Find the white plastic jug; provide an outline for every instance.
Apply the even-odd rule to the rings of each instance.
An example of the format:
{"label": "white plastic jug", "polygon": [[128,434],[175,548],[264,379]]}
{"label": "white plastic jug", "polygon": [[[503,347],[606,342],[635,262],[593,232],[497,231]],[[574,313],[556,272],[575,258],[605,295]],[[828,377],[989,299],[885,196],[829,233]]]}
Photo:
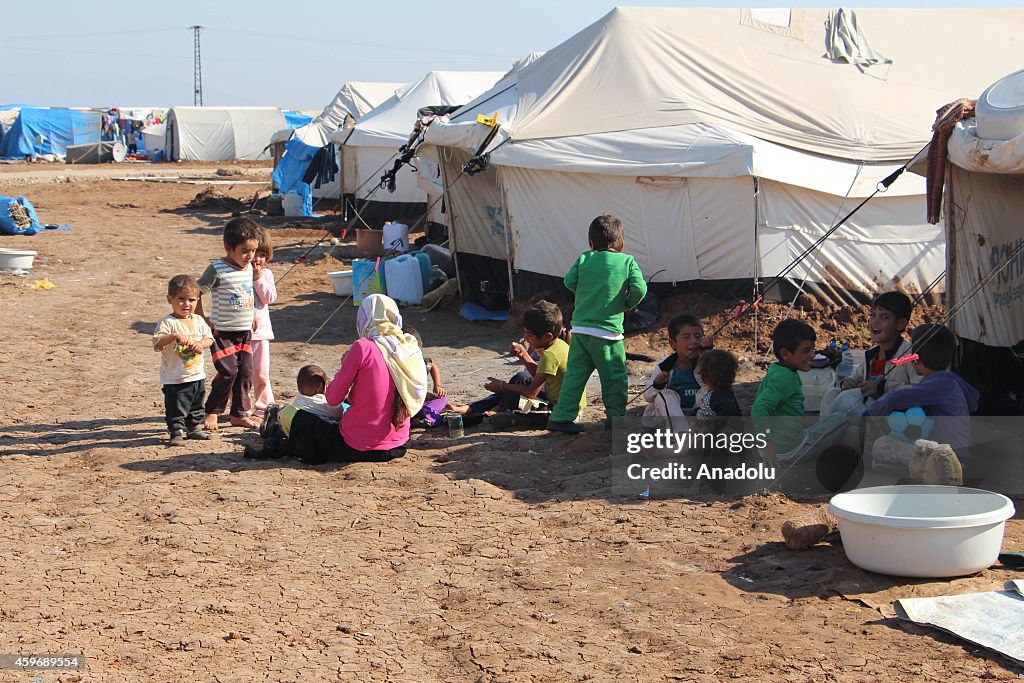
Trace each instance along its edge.
{"label": "white plastic jug", "polygon": [[409,249],[409,229],[407,225],[396,222],[389,222],[384,224],[383,229],[383,245],[384,249],[399,253],[406,253]]}
{"label": "white plastic jug", "polygon": [[287,192],[281,196],[284,215],[290,217],[303,215],[303,201],[304,199],[302,195],[294,192]]}
{"label": "white plastic jug", "polygon": [[415,256],[405,255],[384,261],[385,279],[388,296],[398,301],[413,304],[419,304],[423,296],[423,283],[420,262]]}

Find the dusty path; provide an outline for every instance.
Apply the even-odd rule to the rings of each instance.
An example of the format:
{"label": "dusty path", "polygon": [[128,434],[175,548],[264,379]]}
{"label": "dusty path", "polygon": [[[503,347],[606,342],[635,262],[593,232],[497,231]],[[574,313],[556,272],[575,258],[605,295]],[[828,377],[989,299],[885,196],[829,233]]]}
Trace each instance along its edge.
{"label": "dusty path", "polygon": [[[484,427],[454,441],[439,432],[415,434],[408,457],[391,463],[308,468],[291,461],[254,463],[239,456],[253,435],[225,427],[213,442],[166,448],[156,365],[148,334],[165,311],[164,282],[176,272],[198,273],[218,252],[225,213],[180,211],[198,187],[84,180],[19,186],[47,222],[72,224],[73,231],[0,238],[0,245],[35,249],[48,260],[24,279],[0,274],[0,390],[8,399],[0,404],[0,652],[81,652],[89,667],[75,674],[40,673],[38,681],[306,681],[319,680],[430,681],[709,681],[966,681],[1016,678],[1021,669],[937,632],[900,625],[887,605],[896,597],[997,588],[1014,574],[996,568],[956,582],[898,581],[850,567],[837,544],[792,554],[779,541],[780,521],[806,507],[776,494],[731,498],[702,494],[646,501],[614,492],[605,460],[609,438],[599,430],[574,439],[537,432],[493,433]],[[281,399],[291,398],[295,368],[312,361],[333,372],[351,336],[355,310],[347,304],[311,344],[304,341],[338,305],[322,275],[337,265],[319,252],[281,281],[281,300],[274,310],[273,379]],[[512,371],[501,354],[513,331],[500,324],[466,324],[449,307],[428,315],[408,309],[458,399],[477,397],[484,377]],[[317,231],[282,229],[273,233],[279,256],[273,267],[280,280]],[[1010,522],[1005,546],[1017,549],[1024,540],[1021,524]],[[0,670],[0,681],[28,681],[31,674]],[[241,199],[253,195],[250,185],[225,189]],[[56,286],[50,290],[31,287],[43,276]]]}

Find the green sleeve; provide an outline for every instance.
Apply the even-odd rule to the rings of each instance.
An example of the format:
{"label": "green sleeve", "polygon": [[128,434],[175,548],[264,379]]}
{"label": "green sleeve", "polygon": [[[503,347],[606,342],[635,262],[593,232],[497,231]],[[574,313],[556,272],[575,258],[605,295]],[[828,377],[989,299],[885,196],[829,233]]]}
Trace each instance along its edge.
{"label": "green sleeve", "polygon": [[766,374],[759,388],[751,409],[751,416],[757,431],[762,433],[768,430],[770,417],[776,413],[782,397],[781,393],[776,385],[776,378]]}
{"label": "green sleeve", "polygon": [[578,282],[579,275],[578,268],[579,270],[580,259],[578,258],[570,268],[564,279],[564,284],[571,292],[575,293]]}
{"label": "green sleeve", "polygon": [[635,308],[644,298],[647,292],[647,284],[639,267],[632,255],[628,262],[626,304],[626,308],[631,309]]}

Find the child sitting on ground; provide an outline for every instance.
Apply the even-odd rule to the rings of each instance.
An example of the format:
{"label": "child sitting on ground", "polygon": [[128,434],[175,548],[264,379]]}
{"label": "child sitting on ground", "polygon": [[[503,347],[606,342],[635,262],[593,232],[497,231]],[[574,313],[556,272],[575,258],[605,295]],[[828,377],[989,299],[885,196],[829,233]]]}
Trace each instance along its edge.
{"label": "child sitting on ground", "polygon": [[751,413],[756,431],[767,436],[767,444],[762,454],[766,463],[772,466],[802,457],[807,435],[803,427],[804,409],[804,398],[801,379],[797,372],[808,372],[815,352],[814,347],[816,336],[814,330],[804,322],[793,319],[785,319],[778,324],[772,334],[773,350],[779,362],[771,364],[757,391]]}
{"label": "child sitting on ground", "polygon": [[635,307],[646,297],[647,284],[634,258],[624,253],[624,230],[620,220],[610,215],[601,215],[593,220],[588,230],[589,250],[580,255],[570,268],[564,279],[565,286],[576,295],[572,324],[572,336],[566,378],[560,389],[564,394],[553,410],[547,426],[548,430],[574,434],[584,431],[584,426],[575,422],[583,402],[584,389],[594,370],[598,371],[606,417],[605,427],[610,429],[612,417],[625,416],[628,390],[628,377],[623,339],[624,312]]}
{"label": "child sitting on ground", "polygon": [[[888,416],[894,412],[915,408],[921,409],[934,424],[926,438],[937,443],[949,445],[961,461],[969,459],[970,431],[969,414],[978,408],[979,392],[958,375],[946,369],[950,366],[956,347],[956,338],[947,327],[937,324],[927,324],[916,327],[912,335],[912,350],[919,358],[913,362],[913,369],[922,378],[920,382],[885,395],[867,407],[865,416]],[[913,456],[914,444],[910,441],[903,441],[893,436],[886,435],[874,440],[870,440],[874,463],[901,467],[908,464]]]}
{"label": "child sitting on ground", "polygon": [[[469,415],[491,413],[500,408],[506,411],[518,409],[521,397],[545,401],[554,408],[559,405],[568,362],[569,346],[561,337],[563,329],[562,312],[556,304],[541,300],[523,314],[523,339],[529,347],[540,351],[540,357],[535,361],[523,344],[513,342],[509,350],[526,367],[506,382],[490,376],[483,388],[494,393],[490,396],[474,402],[467,408]],[[586,396],[583,392],[572,410],[578,413],[586,404]]]}
{"label": "child sitting on ground", "polygon": [[[854,366],[853,373],[822,396],[820,414],[825,419],[833,412],[834,401],[841,392],[859,388],[863,403],[869,404],[886,394],[919,381],[910,364],[893,366],[892,361],[910,353],[910,342],[902,337],[907,327],[913,308],[911,300],[904,293],[892,291],[879,294],[872,302],[869,320],[870,340],[875,343],[865,351],[865,363]],[[845,400],[838,405],[847,404]]]}
{"label": "child sitting on ground", "polygon": [[[429,357],[422,357],[431,381],[432,390],[428,390],[423,406],[418,413],[411,418],[411,426],[420,427],[431,427],[440,423],[442,412],[451,411],[464,414],[468,409],[464,406],[456,406],[449,402],[447,392],[443,387],[438,366]],[[415,327],[404,325],[403,332],[414,337],[421,350],[423,349],[423,338]]]}
{"label": "child sitting on ground", "polygon": [[[440,398],[444,398],[448,396],[447,391],[443,388],[438,366],[433,362],[431,358],[424,356],[424,361],[432,386],[432,390],[428,390],[426,397],[428,401]],[[416,328],[407,325],[403,327],[403,332],[413,336],[422,350],[423,342],[422,337]]]}
{"label": "child sitting on ground", "polygon": [[703,381],[705,392],[696,410],[696,418],[701,419],[710,419],[718,417],[734,417],[742,414],[732,388],[738,368],[737,359],[730,352],[722,350],[708,350],[698,358],[698,372]]}
{"label": "child sitting on ground", "polygon": [[296,382],[299,393],[289,406],[267,406],[259,432],[264,441],[261,449],[247,445],[243,454],[248,458],[279,457],[278,453],[282,440],[290,434],[292,421],[296,413],[301,410],[311,413],[327,422],[337,424],[342,417],[346,404],[331,406],[324,395],[328,381],[325,373],[318,365],[306,365],[299,369]]}
{"label": "child sitting on ground", "polygon": [[210,435],[201,427],[204,419],[205,373],[203,354],[213,343],[212,331],[202,317],[194,314],[199,298],[199,285],[195,278],[187,275],[176,275],[168,284],[167,301],[172,307],[172,312],[159,321],[153,336],[154,349],[161,352],[160,380],[163,385],[166,423],[170,434],[169,446],[183,445],[185,439],[208,440]]}
{"label": "child sitting on ground", "polygon": [[[649,405],[644,414],[650,421],[650,426],[661,425],[668,419],[694,413],[697,395],[701,388],[695,373],[704,340],[704,332],[701,320],[696,315],[682,314],[671,318],[667,328],[669,345],[673,353],[661,360],[653,370],[642,394]],[[672,419],[672,424],[685,429],[685,419],[679,420]]]}

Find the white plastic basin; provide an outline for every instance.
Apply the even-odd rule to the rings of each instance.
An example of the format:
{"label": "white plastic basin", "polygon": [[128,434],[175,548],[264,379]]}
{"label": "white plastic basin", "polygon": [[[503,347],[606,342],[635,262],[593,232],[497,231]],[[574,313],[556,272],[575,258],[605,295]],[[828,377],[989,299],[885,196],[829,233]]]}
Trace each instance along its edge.
{"label": "white plastic basin", "polygon": [[861,489],[838,494],[831,499],[829,509],[838,520],[844,549],[849,560],[863,569],[890,575],[912,577],[954,577],[978,572],[992,565],[1000,552],[1005,523],[1015,512],[1012,502],[1003,495],[978,489],[959,487],[912,485],[895,485]]}
{"label": "white plastic basin", "polygon": [[0,248],[0,268],[19,269],[32,269],[37,252],[32,250],[28,250],[4,248]]}
{"label": "white plastic basin", "polygon": [[331,279],[333,292],[336,296],[348,296],[352,295],[354,291],[353,286],[353,275],[351,270],[345,271],[337,271],[327,273],[327,277]]}
{"label": "white plastic basin", "polygon": [[1024,133],[1024,69],[1008,75],[989,86],[977,100],[975,117],[978,137],[985,139],[1008,140]]}

